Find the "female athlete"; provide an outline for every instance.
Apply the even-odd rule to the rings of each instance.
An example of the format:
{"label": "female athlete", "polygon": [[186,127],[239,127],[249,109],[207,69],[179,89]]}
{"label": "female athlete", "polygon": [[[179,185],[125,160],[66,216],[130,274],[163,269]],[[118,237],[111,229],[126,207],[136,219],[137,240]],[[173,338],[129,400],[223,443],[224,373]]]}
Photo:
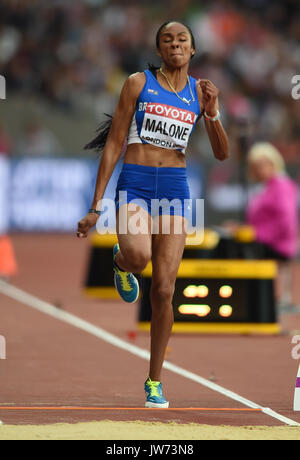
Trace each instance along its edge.
{"label": "female athlete", "polygon": [[[170,337],[174,318],[172,304],[176,278],[186,242],[186,233],[184,223],[186,217],[182,206],[161,206],[155,216],[151,207],[153,200],[165,200],[166,204],[174,200],[182,202],[190,197],[187,181],[185,153],[189,138],[198,120],[204,115],[205,124],[214,155],[220,161],[229,157],[229,141],[220,120],[218,97],[219,91],[210,80],[196,80],[188,75],[190,61],[195,53],[195,41],[190,28],[179,22],[167,22],[160,27],[156,37],[157,52],[163,62],[160,68],[154,68],[129,76],[124,85],[113,118],[101,158],[92,206],[88,214],[78,224],[78,237],[85,238],[91,228],[95,226],[101,210],[101,202],[109,180],[121,155],[124,142],[128,141],[122,170],[119,177],[116,193],[117,227],[118,242],[113,251],[113,261],[115,285],[122,299],[128,302],[135,302],[139,294],[139,284],[134,274],[141,273],[148,263],[152,261],[152,283],[150,296],[152,308],[151,333],[151,353],[149,374],[145,383],[146,407],[168,408],[169,404],[162,392],[161,374],[166,348]],[[129,222],[136,215],[143,224],[143,231],[138,233],[130,228]],[[170,231],[165,231],[164,220],[167,216]],[[124,218],[128,224],[125,232],[119,230],[124,223]],[[178,233],[178,222],[182,230]]]}

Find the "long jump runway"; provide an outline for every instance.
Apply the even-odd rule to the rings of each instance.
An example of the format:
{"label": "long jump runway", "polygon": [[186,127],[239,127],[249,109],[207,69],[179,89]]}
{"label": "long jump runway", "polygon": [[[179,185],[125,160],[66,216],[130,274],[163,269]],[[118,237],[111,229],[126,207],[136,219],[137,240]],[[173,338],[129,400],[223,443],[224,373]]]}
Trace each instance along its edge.
{"label": "long jump runway", "polygon": [[149,355],[149,336],[143,332],[135,334],[137,307],[122,302],[89,300],[82,295],[82,286],[88,251],[87,241],[81,244],[72,236],[16,236],[14,242],[20,268],[19,274],[11,284],[0,282],[0,334],[6,339],[6,360],[0,360],[1,393],[0,418],[4,424],[22,425],[27,424],[73,423],[87,421],[110,420],[191,423],[214,425],[247,426],[300,426],[300,413],[292,412],[293,396],[298,363],[291,355],[291,335],[267,336],[223,336],[173,335],[168,349],[163,376],[166,396],[170,401],[170,410],[150,410],[144,408],[143,384],[147,375]]}

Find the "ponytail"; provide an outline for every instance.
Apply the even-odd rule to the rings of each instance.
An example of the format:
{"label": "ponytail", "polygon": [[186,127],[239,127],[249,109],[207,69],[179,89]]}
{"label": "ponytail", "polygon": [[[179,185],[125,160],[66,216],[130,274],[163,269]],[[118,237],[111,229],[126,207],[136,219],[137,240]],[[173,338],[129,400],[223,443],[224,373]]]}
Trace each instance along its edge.
{"label": "ponytail", "polygon": [[111,127],[113,116],[108,114],[104,114],[108,119],[101,123],[97,129],[96,132],[98,133],[97,137],[87,144],[84,148],[86,150],[95,150],[96,152],[100,152],[105,146],[107,139]]}

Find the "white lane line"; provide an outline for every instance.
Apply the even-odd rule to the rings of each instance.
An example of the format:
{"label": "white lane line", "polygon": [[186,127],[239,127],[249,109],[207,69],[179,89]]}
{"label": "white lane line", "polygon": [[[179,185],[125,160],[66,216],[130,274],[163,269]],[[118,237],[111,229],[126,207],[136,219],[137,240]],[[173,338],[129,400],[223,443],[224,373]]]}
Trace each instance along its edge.
{"label": "white lane line", "polygon": [[[0,280],[0,293],[1,293],[21,303],[88,333],[112,345],[148,361],[150,358],[150,353],[146,350],[131,344],[123,340],[99,327],[92,324],[68,312],[62,310],[5,282]],[[276,419],[289,426],[300,426],[299,423],[281,415],[269,408],[261,406],[252,401],[245,398],[192,372],[188,371],[183,368],[173,364],[168,361],[164,361],[164,368],[172,372],[195,382],[240,403],[245,406],[256,409],[261,409],[264,414]]]}

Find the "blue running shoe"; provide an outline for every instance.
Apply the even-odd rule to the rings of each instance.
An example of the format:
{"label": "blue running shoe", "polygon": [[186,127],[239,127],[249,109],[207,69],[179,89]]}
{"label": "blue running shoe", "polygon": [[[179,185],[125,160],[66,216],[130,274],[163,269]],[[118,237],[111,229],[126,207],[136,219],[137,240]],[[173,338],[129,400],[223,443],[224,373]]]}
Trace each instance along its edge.
{"label": "blue running shoe", "polygon": [[113,249],[113,259],[114,279],[114,283],[117,290],[120,296],[124,301],[128,303],[132,303],[136,302],[139,296],[139,284],[137,279],[132,273],[123,271],[119,269],[115,262],[116,256],[120,249],[119,245],[117,243]]}
{"label": "blue running shoe", "polygon": [[153,381],[149,377],[145,383],[146,401],[145,407],[148,408],[169,408],[169,402],[165,399],[163,395],[162,386],[161,382]]}

